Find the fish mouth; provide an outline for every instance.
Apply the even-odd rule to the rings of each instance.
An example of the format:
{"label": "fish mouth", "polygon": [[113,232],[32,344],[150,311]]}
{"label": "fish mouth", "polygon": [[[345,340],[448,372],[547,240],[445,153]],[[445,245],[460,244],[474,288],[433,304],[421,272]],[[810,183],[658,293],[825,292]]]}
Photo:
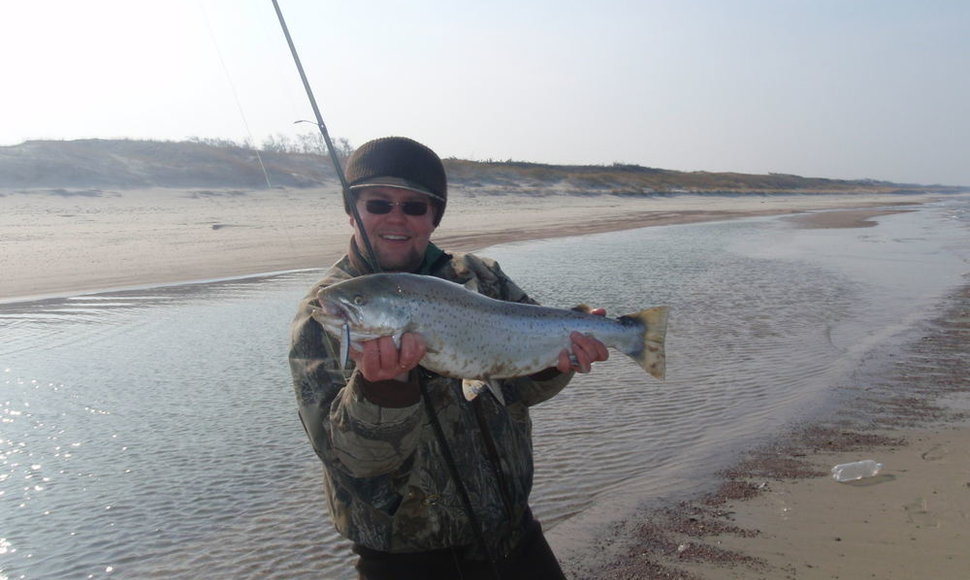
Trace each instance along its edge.
{"label": "fish mouth", "polygon": [[337,330],[345,326],[358,326],[360,323],[360,317],[356,311],[340,301],[321,300],[319,308],[314,309],[313,313],[313,317],[324,325],[333,330]]}
{"label": "fish mouth", "polygon": [[311,317],[322,325],[328,334],[336,338],[343,344],[356,345],[363,341],[378,338],[389,334],[382,329],[365,326],[360,312],[352,306],[338,301],[321,301],[321,306],[311,308]]}

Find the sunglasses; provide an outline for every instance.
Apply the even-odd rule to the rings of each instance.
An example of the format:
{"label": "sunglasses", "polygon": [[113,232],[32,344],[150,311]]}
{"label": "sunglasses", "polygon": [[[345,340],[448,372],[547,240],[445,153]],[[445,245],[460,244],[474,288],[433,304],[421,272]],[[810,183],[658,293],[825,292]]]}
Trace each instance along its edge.
{"label": "sunglasses", "polygon": [[390,213],[395,206],[400,206],[403,213],[409,216],[422,216],[427,213],[429,205],[427,202],[419,201],[391,202],[391,201],[376,199],[371,199],[364,202],[365,207],[368,213],[376,215],[382,215]]}

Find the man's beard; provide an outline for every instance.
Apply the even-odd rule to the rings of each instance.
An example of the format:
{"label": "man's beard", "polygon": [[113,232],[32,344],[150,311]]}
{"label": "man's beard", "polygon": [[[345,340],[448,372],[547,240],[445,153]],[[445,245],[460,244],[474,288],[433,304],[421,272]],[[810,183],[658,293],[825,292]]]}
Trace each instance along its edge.
{"label": "man's beard", "polygon": [[406,256],[399,258],[395,258],[394,261],[390,261],[378,252],[378,256],[382,270],[395,272],[412,272],[417,270],[420,266],[423,260],[423,254],[418,253],[415,249],[411,249]]}

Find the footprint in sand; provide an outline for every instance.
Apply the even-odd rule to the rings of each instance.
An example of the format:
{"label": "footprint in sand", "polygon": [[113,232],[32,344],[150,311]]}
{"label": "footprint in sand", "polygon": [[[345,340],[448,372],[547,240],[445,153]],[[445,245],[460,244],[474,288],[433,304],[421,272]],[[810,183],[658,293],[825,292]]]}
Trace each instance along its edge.
{"label": "footprint in sand", "polygon": [[936,444],[928,450],[921,454],[921,458],[927,461],[937,461],[942,459],[949,454],[949,449],[945,446],[941,444]]}
{"label": "footprint in sand", "polygon": [[940,522],[936,515],[928,510],[927,500],[924,498],[917,498],[914,502],[904,506],[907,516],[909,522],[921,528],[935,528],[940,526]]}

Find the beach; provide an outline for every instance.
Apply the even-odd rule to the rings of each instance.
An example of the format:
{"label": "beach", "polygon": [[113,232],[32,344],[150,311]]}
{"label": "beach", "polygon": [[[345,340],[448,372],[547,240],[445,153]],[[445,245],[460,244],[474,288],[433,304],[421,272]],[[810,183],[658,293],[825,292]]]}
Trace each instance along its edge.
{"label": "beach", "polygon": [[[856,374],[851,412],[793,430],[764,447],[752,449],[743,462],[722,474],[723,483],[716,491],[689,501],[631,514],[620,523],[601,559],[564,563],[571,578],[963,578],[970,564],[965,548],[970,526],[970,444],[967,346],[970,342],[970,291],[965,287],[948,297],[916,334],[893,351],[867,359]],[[0,199],[0,231],[4,231],[0,301],[91,293],[104,290],[233,278],[267,273],[327,267],[344,252],[350,229],[339,198],[331,191],[285,189],[262,191],[166,190],[4,192]],[[865,228],[887,216],[937,199],[933,195],[623,196],[464,196],[454,191],[445,218],[432,239],[446,250],[469,251],[504,242],[570,236],[650,226],[789,214],[800,228]],[[827,474],[832,465],[867,458],[876,459],[886,465],[881,475],[855,483],[835,483]]]}
{"label": "beach", "polygon": [[[345,252],[350,228],[339,195],[332,190],[283,188],[263,191],[166,189],[126,190],[70,190],[0,191],[0,229],[4,234],[0,266],[0,301],[65,295],[125,287],[218,279],[299,269],[327,267]],[[729,219],[737,217],[791,213],[822,209],[854,208],[922,202],[934,196],[837,195],[663,196],[652,197],[588,196],[463,195],[453,191],[445,218],[432,239],[442,247],[454,251],[468,251],[503,242],[583,234],[656,225]]]}

